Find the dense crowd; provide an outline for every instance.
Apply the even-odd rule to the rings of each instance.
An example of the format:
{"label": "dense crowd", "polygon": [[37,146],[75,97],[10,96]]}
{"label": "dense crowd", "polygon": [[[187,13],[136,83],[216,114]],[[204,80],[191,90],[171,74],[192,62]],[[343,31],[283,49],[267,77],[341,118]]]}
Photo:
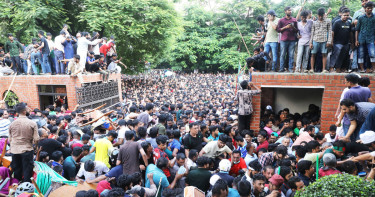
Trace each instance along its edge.
{"label": "dense crowd", "polygon": [[361,0],[362,6],[361,10],[356,10],[353,16],[350,16],[351,11],[348,7],[342,6],[339,10],[337,16],[330,20],[327,15],[331,12],[330,8],[327,13],[324,8],[320,8],[316,11],[318,16],[313,16],[311,10],[306,10],[303,5],[299,10],[296,18],[292,17],[292,7],[285,7],[285,16],[278,18],[273,10],[267,11],[266,18],[261,15],[257,17],[258,22],[260,26],[256,30],[256,34],[253,38],[256,46],[253,59],[256,68],[261,71],[296,72],[309,73],[320,72],[324,73],[333,72],[345,72],[349,71],[368,72],[373,72],[375,59],[374,41],[375,41],[374,17],[373,13],[374,3],[367,0]]}
{"label": "dense crowd", "polygon": [[42,31],[38,31],[38,38],[33,38],[30,43],[21,44],[11,33],[6,34],[9,40],[0,48],[1,67],[0,70],[0,75],[17,73],[18,74],[37,75],[42,74],[51,75],[49,74],[57,75],[68,74],[78,78],[82,83],[82,74],[99,73],[103,75],[103,81],[107,82],[109,73],[120,73],[121,69],[120,64],[126,67],[117,55],[115,40],[114,35],[109,38],[104,37],[100,38],[100,34],[97,32],[88,33],[88,32],[78,32],[75,37],[70,34],[68,30],[68,26],[65,24],[59,35],[52,39],[52,34]]}
{"label": "dense crowd", "polygon": [[[69,111],[67,105],[61,102],[49,106],[45,109],[31,109],[24,103],[17,104],[14,109],[0,109],[0,132],[4,139],[9,138],[7,153],[12,156],[11,168],[1,167],[2,179],[9,177],[11,181],[0,192],[5,195],[21,191],[7,188],[20,182],[27,183],[33,175],[34,162],[44,163],[67,180],[96,185],[96,190],[80,191],[75,196],[95,197],[142,196],[183,196],[189,186],[199,189],[204,195],[217,197],[232,196],[292,196],[321,177],[342,173],[365,176],[369,180],[374,178],[375,168],[369,163],[358,162],[374,159],[375,153],[375,104],[371,103],[371,95],[368,78],[361,78],[356,74],[346,74],[345,81],[347,87],[343,92],[337,115],[338,123],[325,130],[320,129],[320,108],[311,104],[303,114],[289,112],[288,108],[276,112],[268,105],[261,117],[260,129],[251,131],[252,97],[257,94],[261,94],[261,90],[249,81],[242,81],[236,89],[235,77],[231,75],[193,74],[166,76],[157,72],[146,75],[126,78],[122,83],[124,102],[117,105],[106,121],[89,122],[96,118],[79,108]],[[31,186],[26,192],[35,191]]]}

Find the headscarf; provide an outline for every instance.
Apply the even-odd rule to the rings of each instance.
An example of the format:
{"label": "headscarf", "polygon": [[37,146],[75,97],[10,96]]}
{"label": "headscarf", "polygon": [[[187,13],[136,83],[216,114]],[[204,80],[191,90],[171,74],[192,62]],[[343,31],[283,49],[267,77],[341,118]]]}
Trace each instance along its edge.
{"label": "headscarf", "polygon": [[1,185],[2,183],[5,179],[9,177],[10,179],[4,186],[1,190],[0,193],[7,195],[9,194],[9,186],[10,186],[15,183],[18,183],[18,180],[14,178],[11,177],[9,168],[4,167],[0,167],[0,175],[2,179],[2,181],[0,183]]}

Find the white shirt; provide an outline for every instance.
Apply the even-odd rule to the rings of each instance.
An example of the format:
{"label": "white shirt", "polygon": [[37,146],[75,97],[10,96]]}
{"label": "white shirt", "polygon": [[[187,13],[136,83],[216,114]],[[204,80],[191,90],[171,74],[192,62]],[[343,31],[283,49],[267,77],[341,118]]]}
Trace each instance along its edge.
{"label": "white shirt", "polygon": [[124,142],[123,140],[123,145],[125,143],[126,139],[125,140],[125,135],[126,131],[131,130],[129,128],[125,126],[121,126],[119,131],[118,132],[118,139],[121,138],[123,138]]}
{"label": "white shirt", "polygon": [[77,46],[77,53],[84,54],[88,55],[87,54],[88,48],[88,45],[95,45],[101,40],[90,41],[85,38],[87,37],[80,37],[79,39],[78,37]]}
{"label": "white shirt", "polygon": [[99,43],[101,39],[96,39],[94,42],[98,43],[97,44],[93,46],[93,51],[95,55],[100,55],[100,50]]}
{"label": "white shirt", "polygon": [[47,39],[48,44],[50,51],[54,50],[54,42],[51,40],[49,40]]}
{"label": "white shirt", "polygon": [[198,165],[189,158],[187,158],[186,165],[186,166],[189,171],[191,167],[195,167]]}
{"label": "white shirt", "polygon": [[88,180],[92,180],[99,176],[104,174],[110,171],[109,170],[109,169],[103,162],[99,161],[94,161],[95,165],[94,171],[92,172],[87,172],[84,168],[84,163],[82,163],[79,172],[77,174],[78,177],[84,176],[86,181]]}
{"label": "white shirt", "polygon": [[54,46],[56,49],[57,50],[64,52],[64,46],[62,45],[62,41],[66,40],[65,39],[65,37],[61,35],[60,35],[56,37],[55,38]]}
{"label": "white shirt", "polygon": [[328,132],[327,134],[326,132],[325,137],[327,141],[326,142],[334,143],[334,142],[338,140],[338,136],[336,133],[336,135],[333,140]]}

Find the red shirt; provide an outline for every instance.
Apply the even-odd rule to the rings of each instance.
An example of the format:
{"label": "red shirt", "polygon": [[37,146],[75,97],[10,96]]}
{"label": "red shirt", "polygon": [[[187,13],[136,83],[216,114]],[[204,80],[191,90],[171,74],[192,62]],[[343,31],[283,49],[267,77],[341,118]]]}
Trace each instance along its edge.
{"label": "red shirt", "polygon": [[106,189],[110,190],[112,189],[110,183],[108,181],[104,180],[102,181],[100,181],[97,186],[96,190],[99,194],[99,197],[101,193]]}
{"label": "red shirt", "polygon": [[322,177],[334,174],[341,174],[341,172],[339,170],[330,168],[326,170],[322,170],[324,169],[323,168],[319,169],[319,177]]}
{"label": "red shirt", "polygon": [[[169,162],[169,160],[168,155],[163,151],[158,148],[155,148],[153,152],[153,159],[155,164],[156,164],[158,159],[161,157],[167,158]],[[165,169],[163,171],[166,176],[169,177],[171,176],[169,168]]]}
{"label": "red shirt", "polygon": [[99,52],[104,54],[104,56],[105,58],[107,53],[113,45],[113,44],[111,41],[110,43],[102,45],[99,50],[101,51]]}
{"label": "red shirt", "polygon": [[264,148],[267,150],[268,150],[269,143],[267,142],[269,141],[265,141],[257,147],[256,152],[260,151],[259,150],[259,149]]}
{"label": "red shirt", "polygon": [[[238,173],[240,169],[247,169],[247,166],[243,158],[240,158],[240,162],[237,164],[233,164],[230,170],[229,174],[232,175],[238,176],[240,174]],[[230,161],[232,160],[230,159],[229,159]]]}

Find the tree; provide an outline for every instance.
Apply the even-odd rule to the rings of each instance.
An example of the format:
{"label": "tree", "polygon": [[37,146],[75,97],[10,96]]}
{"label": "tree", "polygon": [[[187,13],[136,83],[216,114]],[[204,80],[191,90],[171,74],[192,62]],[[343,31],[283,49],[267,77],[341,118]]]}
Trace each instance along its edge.
{"label": "tree", "polygon": [[144,68],[145,61],[154,62],[158,61],[174,43],[174,38],[181,32],[179,18],[171,3],[167,0],[150,1],[148,0],[122,0],[118,1],[106,0],[86,0],[83,5],[85,9],[81,13],[79,17],[81,22],[85,22],[89,31],[100,31],[107,35],[115,35],[119,56],[124,58],[123,62],[128,66],[127,71],[142,71]]}

